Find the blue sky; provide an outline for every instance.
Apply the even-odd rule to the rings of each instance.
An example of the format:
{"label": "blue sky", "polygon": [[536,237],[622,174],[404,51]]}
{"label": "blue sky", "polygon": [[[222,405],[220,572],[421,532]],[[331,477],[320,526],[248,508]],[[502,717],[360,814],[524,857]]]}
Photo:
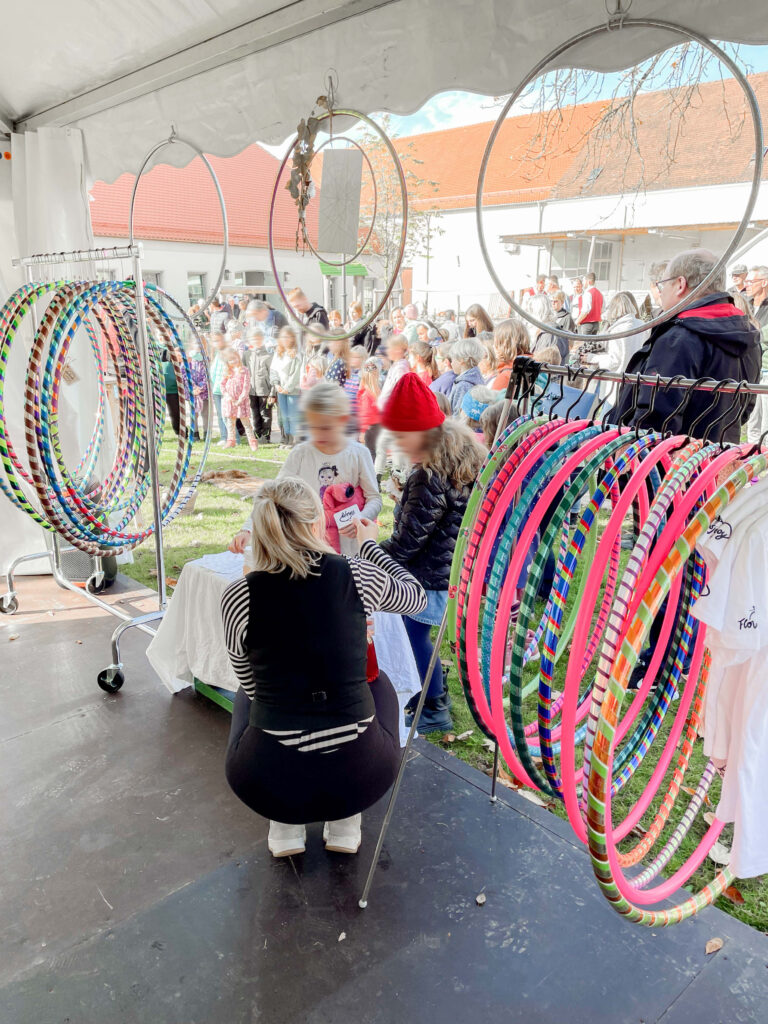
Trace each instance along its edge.
{"label": "blue sky", "polygon": [[[415,113],[406,116],[392,115],[391,122],[395,135],[410,135],[493,120],[497,118],[505,98],[498,99],[463,91],[450,91],[437,94]],[[738,46],[738,56],[743,67],[750,72],[768,72],[768,46],[744,46]],[[604,96],[610,94],[617,80],[617,75],[604,75],[601,92]],[[714,62],[703,80],[711,80],[720,75],[720,62]],[[732,54],[733,50],[732,44],[719,44]],[[590,99],[599,98],[596,92]]]}
{"label": "blue sky", "polygon": [[[420,134],[443,129],[496,120],[507,97],[492,97],[465,91],[454,90],[439,93],[433,97],[418,110],[409,115],[390,114],[391,134],[399,136]],[[732,43],[719,43],[731,56],[735,52],[743,69],[749,73],[768,72],[768,45],[758,46],[741,45],[735,48]],[[578,94],[577,103],[610,96],[620,78],[618,74],[594,75],[595,88],[588,94]],[[720,76],[721,64],[713,59],[701,81],[712,80]],[[291,140],[287,139],[283,144],[275,146],[264,146],[268,151],[281,158]],[[373,119],[380,119],[382,112],[372,114]],[[670,58],[674,56],[674,52],[669,50]],[[768,121],[768,112],[764,112],[764,116]],[[519,109],[526,109],[523,102]]]}

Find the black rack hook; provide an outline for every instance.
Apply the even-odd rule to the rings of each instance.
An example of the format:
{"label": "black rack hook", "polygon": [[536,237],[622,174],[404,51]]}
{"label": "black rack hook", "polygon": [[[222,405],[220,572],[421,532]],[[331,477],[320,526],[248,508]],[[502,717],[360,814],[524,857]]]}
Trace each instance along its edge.
{"label": "black rack hook", "polygon": [[618,418],[617,425],[620,427],[628,424],[633,414],[637,411],[640,386],[640,374],[634,374],[632,384],[632,399],[630,407]]}
{"label": "black rack hook", "polygon": [[[661,430],[662,436],[666,436],[669,429],[669,424],[679,415],[683,412],[689,403],[693,394],[694,387],[710,379],[706,377],[702,377],[693,384],[687,387],[684,392],[682,399],[675,408],[664,421]],[[677,375],[669,379],[671,380],[663,387],[666,394],[671,387],[687,379],[682,375]]]}
{"label": "black rack hook", "polygon": [[[709,406],[695,419],[690,428],[690,433],[694,435],[694,429],[707,414],[714,409],[722,396],[722,388],[728,385],[736,385],[734,396],[738,401],[737,415],[740,416],[741,408],[741,401],[740,394],[746,382],[733,379],[727,379],[720,382],[714,389],[715,400],[713,406]],[[723,411],[707,426],[702,438],[704,442],[708,441],[715,427],[722,423],[732,410],[732,406],[726,405]],[[722,445],[722,440],[726,431],[734,420],[724,423],[718,435],[718,439],[715,443]]]}
{"label": "black rack hook", "polygon": [[[601,430],[606,431],[608,428],[608,417],[615,407],[613,405],[607,409],[602,418],[601,423]],[[621,371],[621,380],[619,384],[618,393],[620,396],[622,388],[627,384],[625,371]]]}
{"label": "black rack hook", "polygon": [[[584,387],[582,392],[587,392],[595,377],[601,371],[599,366],[587,375],[584,371],[574,368],[573,382],[580,376],[584,376]],[[589,421],[594,426],[597,413],[607,399],[607,393],[605,398],[601,400],[596,409],[592,411]],[[582,395],[579,395],[567,411],[564,418],[568,420],[571,413],[581,400]],[[569,380],[570,378],[570,368],[569,366]]]}
{"label": "black rack hook", "polygon": [[657,372],[656,377],[656,384],[651,387],[651,392],[649,406],[639,419],[635,425],[635,437],[639,440],[640,432],[646,419],[654,413],[657,394],[661,385],[661,377]]}
{"label": "black rack hook", "polygon": [[[559,379],[560,392],[556,401],[552,403],[549,413],[549,420],[551,421],[559,417],[556,411],[557,407],[564,399],[565,374],[560,374]],[[548,379],[545,391],[549,388],[550,381],[549,376],[550,371],[547,364],[542,364],[547,367],[545,372],[548,372]]]}

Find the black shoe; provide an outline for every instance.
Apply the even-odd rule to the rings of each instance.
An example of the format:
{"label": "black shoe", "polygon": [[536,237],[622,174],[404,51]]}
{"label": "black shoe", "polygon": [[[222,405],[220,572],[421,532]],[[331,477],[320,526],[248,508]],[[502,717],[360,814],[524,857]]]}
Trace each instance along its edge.
{"label": "black shoe", "polygon": [[[451,705],[450,695],[444,690],[440,696],[426,699],[417,726],[418,731],[423,734],[434,732],[451,732],[453,724],[450,713]],[[413,711],[406,716],[406,726],[411,727],[415,706]]]}

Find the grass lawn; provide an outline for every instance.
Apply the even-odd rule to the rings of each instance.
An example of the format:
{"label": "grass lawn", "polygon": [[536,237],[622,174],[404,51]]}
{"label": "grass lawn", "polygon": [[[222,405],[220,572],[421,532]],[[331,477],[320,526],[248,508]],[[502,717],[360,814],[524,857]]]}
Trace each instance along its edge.
{"label": "grass lawn", "polygon": [[[250,500],[227,493],[213,483],[206,483],[199,486],[193,513],[178,517],[166,530],[164,536],[167,578],[174,579],[186,562],[206,554],[223,550],[249,514]],[[448,743],[438,734],[428,738],[483,772],[491,773],[493,754],[470,712],[453,667],[448,682],[453,702],[454,736],[473,730],[468,739]],[[252,453],[244,443],[234,450],[212,446],[206,470],[240,469],[260,478],[275,478],[289,451],[276,446],[262,446],[258,453]],[[768,875],[757,879],[737,880],[732,900],[722,896],[717,905],[723,910],[761,931],[768,932]],[[639,797],[653,772],[666,732],[672,723],[667,723],[627,787],[614,801],[615,817],[623,816]],[[121,567],[123,572],[150,587],[156,587],[154,546],[150,541],[134,552],[134,564]],[[700,813],[667,870],[675,871],[691,853],[707,827]],[[702,742],[697,740],[685,784],[694,788],[706,764]],[[174,439],[167,428],[160,461],[162,481],[170,477],[175,454]],[[682,791],[656,849],[660,849],[680,819],[690,796]],[[712,878],[717,868],[708,859],[688,884],[693,891]],[[392,530],[393,504],[386,496],[381,517],[382,537]],[[554,685],[561,690],[564,679],[567,659],[562,657],[556,667]],[[561,802],[543,795],[548,810],[564,818],[565,812]],[[710,789],[708,812],[717,806],[720,784],[717,778]],[[536,716],[536,694],[526,699],[527,721],[533,721]],[[658,805],[656,799],[639,825],[649,824]],[[451,661],[450,644],[446,640],[440,653],[445,661]],[[538,675],[537,663],[526,669],[526,682]],[[729,847],[733,830],[728,826],[720,840]],[[571,588],[571,595],[578,591],[578,571]],[[626,850],[637,842],[637,837],[621,845]],[[677,759],[675,752],[667,776],[671,775]],[[151,518],[151,510],[145,506],[144,514]],[[201,453],[202,445],[196,444],[196,452]]]}

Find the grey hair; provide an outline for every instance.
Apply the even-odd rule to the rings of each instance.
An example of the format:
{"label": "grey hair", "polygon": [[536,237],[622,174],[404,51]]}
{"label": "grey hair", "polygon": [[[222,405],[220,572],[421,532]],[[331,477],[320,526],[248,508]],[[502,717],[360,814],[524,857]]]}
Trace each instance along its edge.
{"label": "grey hair", "polygon": [[314,413],[319,415],[339,417],[348,416],[350,412],[350,403],[346,392],[337,384],[331,381],[322,380],[303,393],[300,402],[300,408],[303,413]]}
{"label": "grey hair", "polygon": [[545,293],[538,293],[528,298],[528,311],[531,316],[546,324],[554,323],[554,313],[549,295]]}
{"label": "grey hair", "polygon": [[669,265],[670,259],[665,259],[661,261],[651,263],[648,268],[648,276],[651,283],[653,284],[665,274],[667,266]]}
{"label": "grey hair", "polygon": [[624,317],[630,315],[637,317],[639,316],[639,310],[634,296],[629,291],[623,291],[614,295],[607,305],[603,314],[603,319],[607,324],[612,324]]}
{"label": "grey hair", "polygon": [[451,362],[464,364],[470,367],[476,366],[486,355],[485,347],[479,342],[470,338],[460,340],[453,345],[450,355]]}
{"label": "grey hair", "polygon": [[270,309],[267,303],[261,300],[250,300],[247,306],[247,310],[253,310],[260,311]]}
{"label": "grey hair", "polygon": [[[689,289],[694,290],[709,275],[717,262],[717,257],[711,251],[704,249],[694,249],[679,253],[671,259],[666,269],[665,276],[671,278],[684,277]],[[701,295],[725,291],[725,276],[722,270],[708,285]]]}
{"label": "grey hair", "polygon": [[757,265],[752,267],[751,267],[749,272],[757,274],[760,278],[765,280],[768,279],[768,266],[762,265]]}

